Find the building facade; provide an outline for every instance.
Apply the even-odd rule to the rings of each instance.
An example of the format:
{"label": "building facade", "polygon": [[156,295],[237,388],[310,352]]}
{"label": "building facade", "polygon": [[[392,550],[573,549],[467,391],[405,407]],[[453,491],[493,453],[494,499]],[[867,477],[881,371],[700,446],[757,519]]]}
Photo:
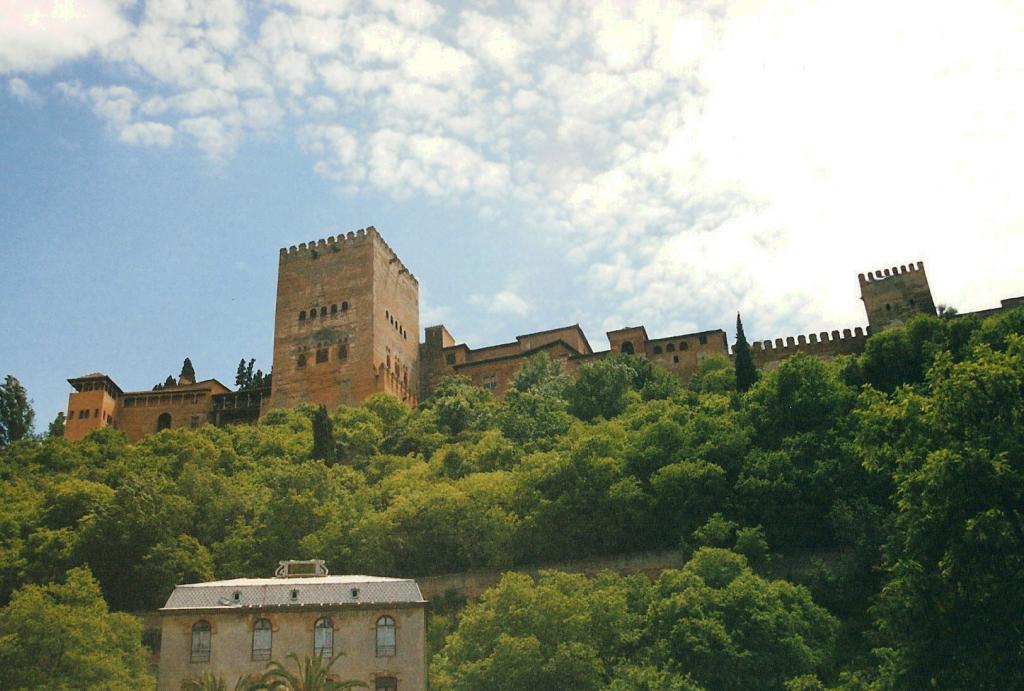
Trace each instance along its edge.
{"label": "building facade", "polygon": [[367,576],[329,576],[321,561],[283,562],[274,578],[246,578],[176,586],[162,610],[158,690],[179,691],[184,680],[201,678],[204,672],[223,679],[231,689],[240,678],[264,672],[272,659],[290,667],[287,656],[293,652],[299,660],[320,655],[325,662],[340,654],[330,669],[332,679],[359,679],[375,691],[426,691],[425,602],[414,580]]}
{"label": "building facade", "polygon": [[[79,440],[91,430],[109,426],[122,430],[131,442],[164,429],[254,422],[272,407],[290,407],[298,404],[357,405],[373,393],[389,393],[412,407],[427,396],[444,376],[462,375],[503,399],[523,361],[540,352],[563,362],[568,371],[613,352],[646,358],[684,379],[690,378],[704,358],[714,355],[731,356],[727,335],[722,329],[651,338],[643,325],[608,331],[609,350],[595,352],[578,324],[520,335],[514,341],[475,349],[457,341],[442,324],[426,328],[423,343],[419,342],[418,282],[373,226],[361,230],[280,249],[279,256],[271,386],[235,392],[214,379],[196,381],[190,363],[179,379],[156,391],[124,392],[108,375],[98,372],[68,380],[74,390],[69,397],[65,437]],[[750,343],[755,365],[770,369],[798,352],[821,359],[862,352],[869,334],[902,324],[915,315],[936,313],[923,262],[858,275],[868,325]],[[982,316],[1024,305],[1024,297],[1003,300],[1000,307],[976,313]]]}

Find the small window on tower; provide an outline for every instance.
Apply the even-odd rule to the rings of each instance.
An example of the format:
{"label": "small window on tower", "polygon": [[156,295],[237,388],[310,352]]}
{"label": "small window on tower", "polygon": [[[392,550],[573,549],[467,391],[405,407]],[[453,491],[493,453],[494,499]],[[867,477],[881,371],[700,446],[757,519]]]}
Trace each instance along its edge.
{"label": "small window on tower", "polygon": [[338,359],[346,359],[348,356],[348,344],[343,344],[338,347]]}
{"label": "small window on tower", "polygon": [[707,336],[706,334],[702,334],[698,336],[699,344],[703,345],[707,344]]}
{"label": "small window on tower", "polygon": [[317,314],[315,308],[309,310],[309,318],[311,319],[315,319]]}
{"label": "small window on tower", "polygon": [[328,361],[328,349],[324,348],[316,350],[316,364],[324,363]]}
{"label": "small window on tower", "polygon": [[448,353],[445,358],[448,365],[453,366],[456,364],[456,358],[454,354],[452,353]]}
{"label": "small window on tower", "polygon": [[341,310],[343,311],[347,311],[349,307],[348,302],[344,300],[341,304]]}
{"label": "small window on tower", "polygon": [[495,375],[489,375],[484,378],[483,387],[485,389],[493,392],[497,388]]}
{"label": "small window on tower", "polygon": [[304,310],[299,311],[299,318],[298,316],[299,321],[305,321],[306,318],[306,314]]}
{"label": "small window on tower", "polygon": [[301,368],[306,366],[306,361],[307,357],[306,354],[300,354],[297,359],[297,367]]}
{"label": "small window on tower", "polygon": [[324,306],[320,308],[320,316],[324,318],[327,314],[327,308],[328,307]]}
{"label": "small window on tower", "polygon": [[337,305],[332,303],[330,311],[333,316],[337,313]]}
{"label": "small window on tower", "polygon": [[678,355],[674,355],[673,358],[673,363],[678,363],[679,361],[679,357]]}

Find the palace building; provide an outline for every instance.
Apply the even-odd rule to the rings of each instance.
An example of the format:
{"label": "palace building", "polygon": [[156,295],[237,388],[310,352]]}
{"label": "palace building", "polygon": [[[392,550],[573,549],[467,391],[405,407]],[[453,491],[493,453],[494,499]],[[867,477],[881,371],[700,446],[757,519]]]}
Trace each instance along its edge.
{"label": "palace building", "polygon": [[[428,395],[442,377],[461,374],[502,398],[524,360],[540,352],[563,362],[568,371],[615,351],[646,358],[685,380],[693,375],[702,359],[712,355],[731,356],[726,331],[719,329],[651,338],[643,325],[608,331],[609,350],[595,352],[578,324],[519,335],[511,342],[473,349],[460,342],[442,325],[428,326],[420,343],[418,282],[373,226],[279,250],[271,385],[236,392],[214,379],[198,381],[188,361],[179,378],[156,390],[124,392],[109,375],[99,372],[68,379],[74,390],[69,397],[65,438],[79,440],[92,430],[110,426],[122,430],[131,442],[164,429],[254,422],[273,407],[290,407],[302,403],[355,406],[373,393],[387,392],[413,407]],[[934,315],[936,311],[922,261],[859,275],[859,285],[868,325],[750,343],[756,365],[771,368],[797,352],[823,358],[862,352],[869,334],[903,323],[916,314]],[[1024,304],[1024,296],[1001,301],[1001,307],[976,313],[983,316]]]}

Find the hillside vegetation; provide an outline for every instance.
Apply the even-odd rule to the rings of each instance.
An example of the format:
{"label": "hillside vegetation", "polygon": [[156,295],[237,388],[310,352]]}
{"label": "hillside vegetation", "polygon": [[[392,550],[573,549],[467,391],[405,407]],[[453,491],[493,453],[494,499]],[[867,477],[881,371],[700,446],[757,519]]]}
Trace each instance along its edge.
{"label": "hillside vegetation", "polygon": [[[739,395],[731,363],[710,357],[687,387],[645,360],[613,355],[570,376],[544,358],[528,361],[504,403],[459,377],[448,379],[414,412],[383,394],[325,414],[314,407],[272,411],[255,426],[166,431],[130,446],[116,430],[100,430],[73,444],[57,438],[18,441],[0,451],[0,688],[25,687],[26,659],[41,668],[78,661],[74,638],[58,655],[29,620],[57,607],[70,627],[86,626],[82,608],[116,632],[115,611],[152,610],[162,605],[175,583],[270,574],[280,558],[324,558],[333,572],[417,576],[483,567],[494,568],[676,546],[692,558],[653,584],[641,577],[512,574],[460,614],[432,618],[434,688],[723,689],[1024,688],[1024,361],[1024,310],[984,320],[922,318],[870,338],[864,355],[827,362],[794,356]],[[105,644],[111,676],[139,675],[137,629]],[[767,578],[772,563],[810,554],[841,556],[810,561],[797,583]]]}

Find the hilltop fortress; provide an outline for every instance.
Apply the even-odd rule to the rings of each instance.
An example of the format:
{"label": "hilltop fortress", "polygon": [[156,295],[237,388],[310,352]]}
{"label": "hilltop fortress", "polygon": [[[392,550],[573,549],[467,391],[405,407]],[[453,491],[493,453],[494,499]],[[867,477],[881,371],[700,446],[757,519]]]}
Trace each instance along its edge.
{"label": "hilltop fortress", "polygon": [[[542,352],[563,362],[568,371],[614,351],[646,358],[684,379],[691,377],[702,359],[711,355],[731,355],[726,332],[721,329],[654,338],[640,325],[607,332],[611,350],[594,352],[578,324],[518,336],[513,342],[473,349],[457,341],[443,325],[429,326],[420,344],[418,282],[373,226],[361,230],[280,249],[274,332],[272,386],[235,392],[215,379],[196,381],[192,368],[185,368],[177,382],[157,390],[123,392],[110,376],[99,372],[72,378],[64,437],[79,440],[92,430],[109,426],[122,430],[131,442],[167,428],[252,423],[272,408],[302,404],[357,405],[372,393],[386,392],[413,406],[426,397],[441,378],[455,374],[465,375],[475,384],[502,398],[525,359]],[[859,275],[859,280],[868,326],[750,343],[756,365],[769,368],[798,352],[821,358],[862,352],[869,334],[903,323],[913,315],[937,313],[922,262]],[[1011,307],[1024,306],[1024,296],[1002,301],[1001,307],[977,313],[984,316]]]}

